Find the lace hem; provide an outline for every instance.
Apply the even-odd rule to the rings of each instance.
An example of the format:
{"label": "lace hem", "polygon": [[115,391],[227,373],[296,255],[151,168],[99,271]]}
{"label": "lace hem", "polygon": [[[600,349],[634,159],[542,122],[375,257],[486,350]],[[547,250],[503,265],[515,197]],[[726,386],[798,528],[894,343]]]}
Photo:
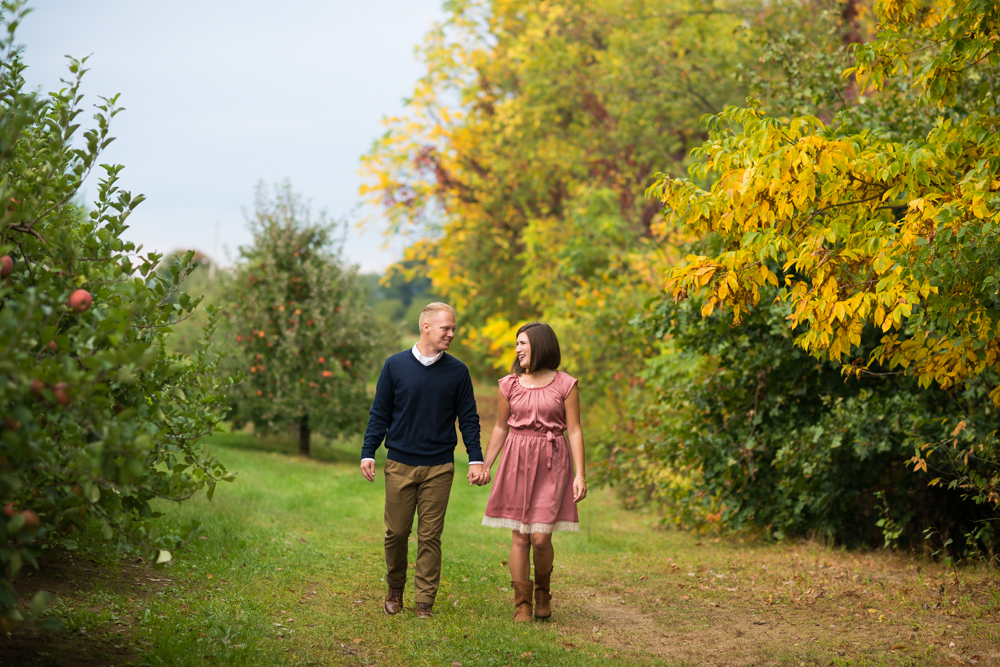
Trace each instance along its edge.
{"label": "lace hem", "polygon": [[556,531],[579,532],[579,526],[578,522],[566,521],[559,521],[552,524],[541,523],[525,524],[517,520],[505,518],[485,516],[482,522],[482,526],[504,528],[517,531],[522,534],[539,533],[545,533],[550,534]]}

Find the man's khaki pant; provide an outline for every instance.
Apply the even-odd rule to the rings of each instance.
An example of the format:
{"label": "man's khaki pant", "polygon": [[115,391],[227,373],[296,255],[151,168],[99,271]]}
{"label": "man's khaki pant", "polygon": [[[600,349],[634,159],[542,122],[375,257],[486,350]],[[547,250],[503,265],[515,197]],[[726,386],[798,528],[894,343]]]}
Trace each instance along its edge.
{"label": "man's khaki pant", "polygon": [[408,563],[408,539],[411,532],[415,509],[418,517],[418,550],[415,568],[415,602],[434,603],[439,584],[441,569],[441,537],[454,474],[454,463],[431,466],[411,466],[387,459],[384,469],[386,492],[384,519],[386,528],[385,541],[385,553],[387,569],[387,586],[395,588],[405,588]]}

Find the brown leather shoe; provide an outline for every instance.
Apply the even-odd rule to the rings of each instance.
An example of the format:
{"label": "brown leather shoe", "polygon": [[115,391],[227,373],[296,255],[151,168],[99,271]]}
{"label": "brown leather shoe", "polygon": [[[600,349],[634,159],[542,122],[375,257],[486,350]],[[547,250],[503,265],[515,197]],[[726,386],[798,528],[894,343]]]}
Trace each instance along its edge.
{"label": "brown leather shoe", "polygon": [[388,590],[383,607],[384,610],[387,615],[394,615],[400,612],[403,608],[402,599],[404,589],[389,587]]}
{"label": "brown leather shoe", "polygon": [[433,618],[432,607],[434,603],[418,602],[416,604],[417,608],[416,613],[417,618],[422,619],[428,619]]}

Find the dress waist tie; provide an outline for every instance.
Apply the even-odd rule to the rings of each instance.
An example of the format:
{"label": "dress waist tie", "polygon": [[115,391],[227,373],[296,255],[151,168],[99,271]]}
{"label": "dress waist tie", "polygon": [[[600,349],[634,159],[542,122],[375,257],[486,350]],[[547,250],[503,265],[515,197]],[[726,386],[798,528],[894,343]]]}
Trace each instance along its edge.
{"label": "dress waist tie", "polygon": [[553,452],[558,450],[557,437],[563,436],[563,431],[536,431],[527,429],[511,428],[510,433],[518,434],[537,437],[544,437],[548,441],[549,447],[547,451],[547,458],[546,465],[547,469],[551,469],[552,458]]}

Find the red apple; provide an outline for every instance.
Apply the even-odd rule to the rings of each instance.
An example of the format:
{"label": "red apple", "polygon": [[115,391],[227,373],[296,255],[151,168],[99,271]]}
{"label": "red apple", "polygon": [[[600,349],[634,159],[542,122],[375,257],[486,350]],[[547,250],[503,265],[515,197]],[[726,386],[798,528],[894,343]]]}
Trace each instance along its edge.
{"label": "red apple", "polygon": [[42,395],[42,391],[46,385],[39,378],[35,378],[31,380],[30,390],[35,399],[41,399]]}
{"label": "red apple", "polygon": [[53,351],[58,351],[58,344],[53,340],[48,343],[49,350]]}
{"label": "red apple", "polygon": [[20,513],[25,517],[25,522],[24,527],[30,529],[37,528],[40,524],[40,520],[38,514],[32,510],[28,509]]}
{"label": "red apple", "polygon": [[12,258],[8,255],[0,256],[0,277],[6,277],[12,273],[14,267],[14,263]]}
{"label": "red apple", "polygon": [[68,391],[68,384],[61,382],[55,385],[53,392],[59,404],[65,406],[69,404],[70,398]]}
{"label": "red apple", "polygon": [[322,373],[322,377],[326,378],[331,377],[332,377],[333,373],[331,371],[325,370]]}
{"label": "red apple", "polygon": [[91,295],[87,290],[81,289],[77,289],[70,297],[68,304],[74,312],[81,313],[89,309],[93,300]]}
{"label": "red apple", "polygon": [[10,500],[4,507],[3,513],[8,517],[11,518],[18,512],[15,509],[16,503]]}

